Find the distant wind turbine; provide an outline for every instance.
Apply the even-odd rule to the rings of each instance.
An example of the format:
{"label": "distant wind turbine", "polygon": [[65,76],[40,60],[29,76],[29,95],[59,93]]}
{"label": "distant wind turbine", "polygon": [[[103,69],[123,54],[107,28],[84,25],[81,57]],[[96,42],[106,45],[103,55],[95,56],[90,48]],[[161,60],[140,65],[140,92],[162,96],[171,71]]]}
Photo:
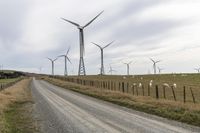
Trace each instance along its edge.
{"label": "distant wind turbine", "polygon": [[165,69],[158,67],[157,66],[159,73],[160,75],[161,73],[161,71]]}
{"label": "distant wind turbine", "polygon": [[127,75],[129,75],[129,71],[130,67],[129,67],[132,62],[133,61],[131,61],[127,63],[123,63],[127,66]]}
{"label": "distant wind turbine", "polygon": [[103,54],[103,50],[113,43],[115,41],[113,41],[111,42],[105,46],[103,47],[101,47],[101,46],[97,44],[92,42],[92,44],[93,44],[100,48],[101,52],[101,65],[100,74],[103,75],[105,74],[104,67],[104,60],[103,56],[104,58]]}
{"label": "distant wind turbine", "polygon": [[156,61],[151,58],[150,59],[153,63],[154,74],[156,74],[156,67],[157,69],[156,64],[160,62],[160,60],[158,61]]}
{"label": "distant wind turbine", "polygon": [[111,73],[112,76],[112,72],[116,72],[116,70],[113,70],[112,66],[110,65],[109,64],[110,68],[108,73]]}
{"label": "distant wind turbine", "polygon": [[51,61],[52,67],[52,75],[54,75],[54,65],[55,61],[59,58],[53,59],[47,57],[48,60]]}
{"label": "distant wind turbine", "polygon": [[84,53],[84,28],[85,28],[90,25],[93,21],[103,13],[103,11],[101,12],[95,17],[93,19],[83,26],[80,26],[80,25],[76,23],[71,21],[64,18],[60,18],[63,19],[65,21],[66,21],[74,25],[79,29],[79,33],[80,47],[80,55],[79,66],[78,75],[86,75],[85,67],[84,62],[84,57],[83,59]]}
{"label": "distant wind turbine", "polygon": [[197,71],[197,73],[200,73],[200,68],[195,68],[193,69]]}
{"label": "distant wind turbine", "polygon": [[39,74],[41,74],[42,69],[41,65],[38,69],[39,70]]}
{"label": "distant wind turbine", "polygon": [[64,76],[67,76],[68,75],[67,66],[67,59],[71,64],[70,58],[69,60],[68,54],[70,50],[70,47],[69,47],[66,53],[66,54],[58,56],[59,57],[64,57],[65,65]]}
{"label": "distant wind turbine", "polygon": [[0,70],[3,70],[3,65],[0,65]]}

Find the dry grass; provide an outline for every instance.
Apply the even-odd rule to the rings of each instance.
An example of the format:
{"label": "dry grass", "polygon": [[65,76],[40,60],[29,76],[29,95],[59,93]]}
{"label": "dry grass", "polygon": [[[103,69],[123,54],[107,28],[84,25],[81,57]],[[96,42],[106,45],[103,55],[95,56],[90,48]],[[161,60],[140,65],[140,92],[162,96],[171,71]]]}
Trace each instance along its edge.
{"label": "dry grass", "polygon": [[140,96],[134,96],[126,93],[122,93],[117,91],[113,91],[95,88],[87,86],[84,86],[73,83],[51,78],[45,78],[47,81],[61,87],[65,88],[84,94],[94,97],[99,98],[103,100],[118,104],[124,106],[135,109],[141,111],[161,116],[167,118],[179,121],[184,122],[198,126],[200,126],[200,104],[187,103],[171,101],[172,100],[166,100],[162,99],[156,100],[155,98],[144,96],[146,97]]}
{"label": "dry grass", "polygon": [[[11,123],[15,123],[15,121],[10,121],[9,122],[8,117],[12,116],[14,119],[16,116],[16,115],[14,116],[9,114],[8,112],[11,110],[15,113],[15,111],[20,117],[20,112],[16,112],[16,111],[14,107],[18,104],[15,103],[30,102],[31,100],[31,94],[29,90],[28,89],[29,84],[31,79],[25,79],[8,88],[0,92],[0,132],[4,132],[8,133],[13,131],[10,130],[10,127],[12,127]],[[21,108],[21,106],[18,107]]]}
{"label": "dry grass", "polygon": [[[174,89],[176,97],[176,100],[179,101],[183,102],[183,86],[186,86],[186,102],[193,102],[193,100],[190,89],[191,87],[194,94],[195,99],[195,103],[196,102],[200,103],[200,74],[163,74],[161,75],[140,75],[128,76],[110,75],[98,76],[100,75],[82,76],[69,76],[69,78],[80,79],[84,80],[97,81],[102,81],[106,82],[111,81],[116,84],[116,88],[114,89],[118,89],[118,84],[123,82],[125,86],[124,87],[125,93],[128,93],[132,94],[133,93],[133,89],[131,87],[135,82],[137,85],[139,95],[142,96],[143,92],[142,88],[138,87],[138,83],[142,83],[144,87],[144,95],[147,96],[148,94],[148,86],[151,80],[153,80],[153,83],[151,88],[150,89],[150,96],[156,98],[155,85],[158,85],[159,91],[159,98],[164,98],[163,89],[163,84],[166,83],[170,85],[171,87],[175,82],[177,86],[178,87]],[[173,94],[171,88],[166,88],[166,99],[170,100],[174,100]],[[127,84],[128,82],[129,86],[127,88]],[[136,87],[135,89],[135,95],[136,93]]]}
{"label": "dry grass", "polygon": [[21,81],[13,86],[10,87],[2,91],[0,91],[0,113],[2,113],[2,112],[8,105],[9,104],[16,101],[20,99],[24,99],[26,96],[26,92],[25,88],[26,90],[28,85],[29,85],[30,79],[26,79],[26,80]]}

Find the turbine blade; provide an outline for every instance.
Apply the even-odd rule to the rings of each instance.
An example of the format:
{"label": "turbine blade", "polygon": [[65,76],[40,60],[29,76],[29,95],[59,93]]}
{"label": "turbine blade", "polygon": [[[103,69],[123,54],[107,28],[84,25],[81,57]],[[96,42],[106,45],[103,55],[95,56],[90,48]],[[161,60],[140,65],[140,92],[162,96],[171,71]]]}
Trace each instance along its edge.
{"label": "turbine blade", "polygon": [[151,57],[150,59],[154,64],[155,62]]}
{"label": "turbine blade", "polygon": [[68,55],[68,54],[70,50],[70,46],[67,51],[66,55]]}
{"label": "turbine blade", "polygon": [[154,62],[157,63],[161,62],[161,60],[160,60],[158,61]]}
{"label": "turbine blade", "polygon": [[59,55],[58,58],[60,57],[64,57],[66,55]]}
{"label": "turbine blade", "polygon": [[101,49],[103,48],[99,45],[95,43],[91,42],[91,43],[95,45]]}
{"label": "turbine blade", "polygon": [[115,41],[113,41],[111,42],[104,47],[103,48],[103,49],[107,47],[113,43]]}
{"label": "turbine blade", "polygon": [[59,58],[57,58],[53,60],[53,62],[57,60]]}
{"label": "turbine blade", "polygon": [[47,57],[48,60],[53,61],[52,59]]}
{"label": "turbine blade", "polygon": [[91,24],[95,19],[101,15],[104,11],[101,12],[95,17],[84,26],[82,27],[84,28]]}
{"label": "turbine blade", "polygon": [[131,61],[127,64],[130,64],[134,61]]}
{"label": "turbine blade", "polygon": [[63,19],[65,21],[66,21],[78,27],[79,27],[79,24],[76,23],[71,21],[64,18],[60,18]]}
{"label": "turbine blade", "polygon": [[67,60],[72,64],[70,59],[67,57]]}

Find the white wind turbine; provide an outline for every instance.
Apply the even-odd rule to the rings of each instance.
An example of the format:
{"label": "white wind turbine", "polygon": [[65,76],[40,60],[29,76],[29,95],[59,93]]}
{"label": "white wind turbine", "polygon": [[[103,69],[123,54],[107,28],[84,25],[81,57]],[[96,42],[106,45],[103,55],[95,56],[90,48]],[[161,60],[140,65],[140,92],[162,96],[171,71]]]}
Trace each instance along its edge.
{"label": "white wind turbine", "polygon": [[132,62],[133,61],[131,61],[127,63],[123,63],[126,65],[127,69],[127,75],[129,75],[130,65]]}
{"label": "white wind turbine", "polygon": [[59,58],[53,59],[47,57],[47,59],[51,62],[52,68],[52,75],[54,75],[54,65],[55,61]]}
{"label": "white wind turbine", "polygon": [[95,17],[93,19],[83,26],[80,26],[80,25],[76,23],[71,21],[64,18],[60,18],[63,19],[65,21],[66,21],[77,27],[79,31],[79,35],[80,47],[80,55],[79,66],[78,75],[86,75],[85,67],[84,62],[84,57],[83,59],[84,53],[84,28],[85,28],[90,25],[93,21],[103,13],[103,11],[101,12]]}
{"label": "white wind turbine", "polygon": [[164,70],[163,68],[157,67],[159,72],[160,75],[163,69]]}
{"label": "white wind turbine", "polygon": [[105,46],[103,47],[101,47],[101,46],[97,44],[92,42],[93,44],[100,48],[101,52],[101,65],[100,74],[103,75],[105,74],[104,67],[104,59],[103,50],[113,43],[115,41],[113,41],[111,42]]}
{"label": "white wind turbine", "polygon": [[67,67],[67,62],[68,60],[71,64],[70,58],[69,60],[68,54],[70,50],[70,47],[69,47],[66,53],[67,54],[64,54],[57,57],[64,57],[65,64],[64,75],[65,76],[69,75],[68,74]]}
{"label": "white wind turbine", "polygon": [[109,64],[110,68],[108,73],[111,73],[112,76],[113,72],[115,72],[117,71],[113,69],[111,65],[110,66]]}
{"label": "white wind turbine", "polygon": [[156,61],[151,58],[150,59],[153,63],[154,74],[156,74],[156,67],[157,69],[156,64],[160,62],[160,60]]}

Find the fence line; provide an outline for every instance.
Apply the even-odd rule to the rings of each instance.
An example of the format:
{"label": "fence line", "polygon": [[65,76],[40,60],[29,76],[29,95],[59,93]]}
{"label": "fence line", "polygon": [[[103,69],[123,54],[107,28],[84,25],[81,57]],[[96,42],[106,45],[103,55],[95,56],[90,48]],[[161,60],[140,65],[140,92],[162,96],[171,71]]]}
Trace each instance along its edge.
{"label": "fence line", "polygon": [[[188,97],[189,93],[188,95],[186,92],[187,89],[191,95],[190,94],[193,103],[197,103],[197,99],[195,97],[196,91],[194,94],[192,87],[189,87],[183,86],[183,89],[182,89],[180,94],[176,94],[177,92],[175,87],[173,86],[168,87],[164,86],[160,86],[156,85],[152,86],[143,84],[141,86],[136,84],[137,83],[132,83],[129,81],[121,80],[123,81],[109,80],[95,80],[97,79],[92,80],[84,79],[80,77],[81,78],[76,78],[60,76],[50,76],[48,77],[57,79],[74,83],[86,86],[88,86],[101,89],[102,90],[104,89],[112,91],[118,91],[123,93],[127,93],[138,96],[148,96],[153,97],[157,99],[162,99],[160,98],[177,101],[181,101],[185,103],[189,101],[190,101]],[[171,92],[170,90],[171,88]]]}
{"label": "fence line", "polygon": [[6,83],[1,83],[0,86],[0,91],[2,91],[4,89],[9,87],[22,80],[24,78],[20,78],[12,82]]}

